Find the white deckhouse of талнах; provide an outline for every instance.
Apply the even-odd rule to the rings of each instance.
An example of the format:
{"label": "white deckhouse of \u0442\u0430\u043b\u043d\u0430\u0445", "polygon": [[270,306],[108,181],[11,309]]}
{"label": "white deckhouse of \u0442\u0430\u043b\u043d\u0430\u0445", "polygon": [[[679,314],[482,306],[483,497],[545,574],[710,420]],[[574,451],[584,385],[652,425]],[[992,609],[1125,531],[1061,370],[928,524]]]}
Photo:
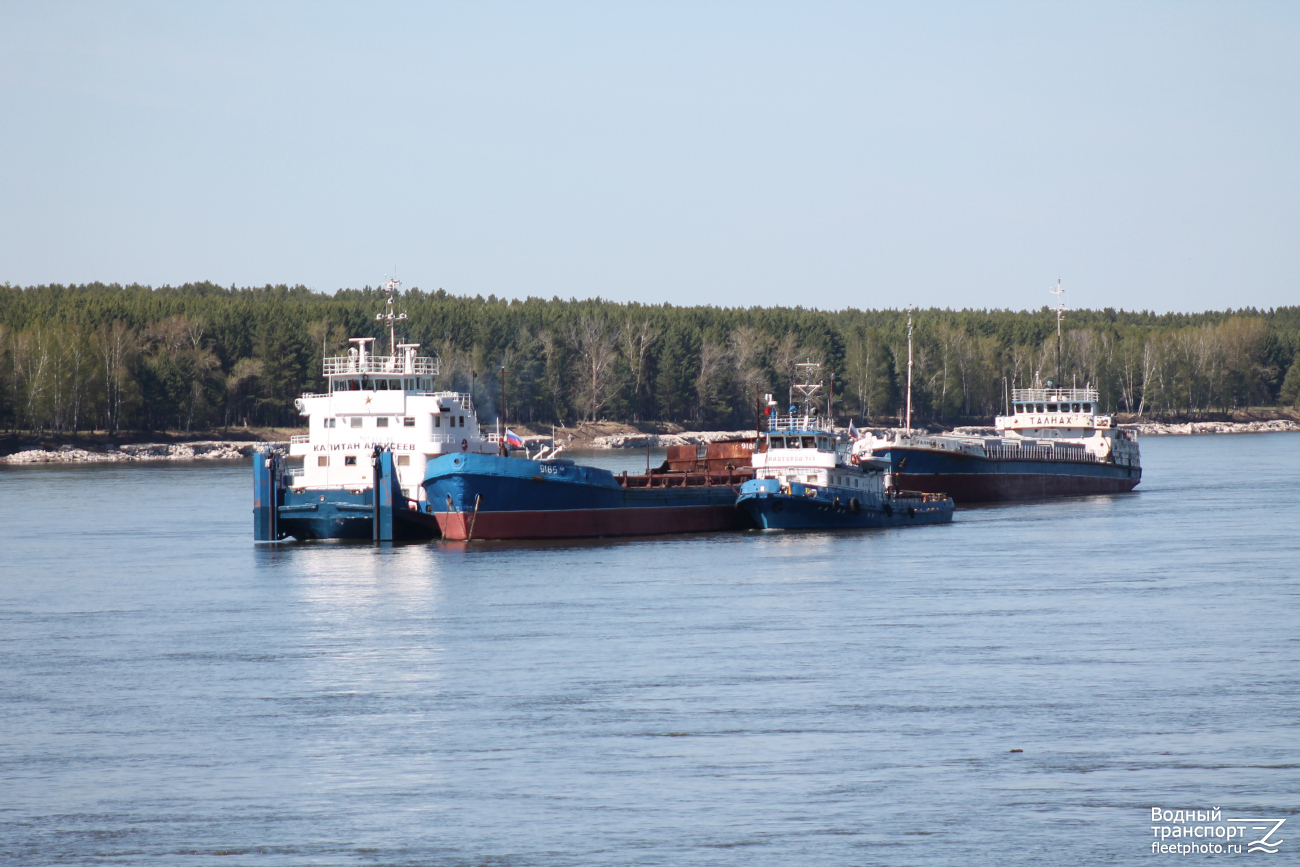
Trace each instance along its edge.
{"label": "white deckhouse of \u0442\u0430\u043b\u043d\u0430\u0445", "polygon": [[294,403],[308,422],[309,434],[291,437],[287,466],[292,489],[369,489],[374,483],[372,460],[376,446],[393,451],[397,482],[405,495],[413,499],[422,498],[426,462],[446,453],[499,453],[500,436],[482,433],[470,393],[434,390],[439,370],[438,359],[416,355],[420,344],[396,343],[394,322],[405,319],[405,314],[394,314],[393,307],[398,281],[391,279],[384,285],[388,293],[387,310],[375,318],[388,322],[390,355],[378,355],[373,352],[374,337],[353,338],[347,355],[324,358],[325,394],[304,394]]}
{"label": "white deckhouse of \u0442\u0430\u043b\u043d\u0430\u0445", "polygon": [[1013,444],[1042,445],[1059,450],[1077,448],[1080,457],[1121,466],[1140,467],[1139,446],[1133,436],[1116,425],[1113,417],[1099,412],[1099,394],[1096,388],[1058,387],[1049,382],[1048,387],[1018,388],[1010,392],[1010,414],[995,418],[996,429]]}

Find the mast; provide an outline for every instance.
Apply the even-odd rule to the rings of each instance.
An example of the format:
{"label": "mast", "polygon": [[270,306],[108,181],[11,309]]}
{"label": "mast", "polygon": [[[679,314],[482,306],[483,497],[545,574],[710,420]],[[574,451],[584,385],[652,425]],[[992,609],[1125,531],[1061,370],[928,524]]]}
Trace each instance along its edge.
{"label": "mast", "polygon": [[814,376],[818,374],[821,364],[809,361],[796,364],[797,374],[802,381],[793,384],[792,391],[797,391],[800,396],[800,404],[805,415],[816,415],[816,394],[822,389],[823,383],[819,380],[814,382]]}
{"label": "mast", "polygon": [[1058,298],[1056,309],[1057,323],[1057,363],[1058,371],[1056,383],[1058,388],[1063,387],[1062,360],[1062,328],[1063,314],[1067,308],[1063,302],[1063,295],[1065,290],[1061,287],[1060,277],[1055,289],[1048,290]]}
{"label": "mast", "polygon": [[912,389],[913,367],[913,352],[912,339],[913,331],[911,310],[909,308],[907,327],[908,351],[907,382],[906,411],[906,418],[905,427],[910,433],[911,425]]}
{"label": "mast", "polygon": [[395,322],[407,319],[407,313],[395,313],[394,306],[395,295],[401,284],[397,279],[393,278],[387,281],[383,288],[388,294],[386,305],[386,312],[375,315],[377,321],[387,321],[390,337],[390,356],[396,357]]}

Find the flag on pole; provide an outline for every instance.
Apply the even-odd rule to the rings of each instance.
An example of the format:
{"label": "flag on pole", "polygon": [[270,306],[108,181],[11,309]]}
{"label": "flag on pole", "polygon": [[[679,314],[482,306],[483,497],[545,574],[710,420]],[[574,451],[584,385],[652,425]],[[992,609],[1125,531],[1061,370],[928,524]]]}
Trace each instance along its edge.
{"label": "flag on pole", "polygon": [[507,427],[505,434],[506,445],[511,448],[524,448],[525,444],[522,438],[518,436],[518,435]]}
{"label": "flag on pole", "polygon": [[854,423],[851,418],[849,426],[848,431],[849,437],[856,440],[859,436],[859,432],[856,428]]}

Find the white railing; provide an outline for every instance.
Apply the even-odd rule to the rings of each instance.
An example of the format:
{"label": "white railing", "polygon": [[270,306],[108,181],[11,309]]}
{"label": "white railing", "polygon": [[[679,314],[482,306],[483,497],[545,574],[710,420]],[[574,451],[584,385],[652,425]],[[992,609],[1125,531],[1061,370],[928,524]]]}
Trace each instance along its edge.
{"label": "white railing", "polygon": [[[441,443],[458,444],[463,440],[473,440],[474,438],[468,428],[455,433],[434,432],[427,441],[433,443]],[[499,443],[503,440],[502,436],[496,433],[480,433],[477,438],[478,441],[493,443]]]}
{"label": "white railing", "polygon": [[775,413],[769,419],[768,432],[797,432],[808,431],[832,433],[833,427],[829,420],[809,415],[783,415]]}
{"label": "white railing", "polygon": [[304,444],[310,442],[310,435],[292,435],[289,440],[290,444]]}
{"label": "white railing", "polygon": [[290,467],[285,469],[284,475],[291,478],[302,477],[305,473],[304,467]]}
{"label": "white railing", "polygon": [[1011,389],[1011,400],[1015,402],[1096,402],[1099,398],[1098,390],[1090,387],[1082,388],[1057,388],[1037,388]]}
{"label": "white railing", "polygon": [[1022,445],[1018,446],[996,445],[986,446],[985,450],[988,457],[995,460],[1061,461],[1066,462],[1086,462],[1103,463],[1101,459],[1081,445],[1071,444],[1055,444],[1050,446],[1046,445]]}
{"label": "white railing", "polygon": [[390,375],[418,375],[437,376],[440,369],[437,358],[396,356],[376,356],[368,355],[363,359],[356,356],[346,356],[330,357],[324,359],[324,375],[365,374]]}

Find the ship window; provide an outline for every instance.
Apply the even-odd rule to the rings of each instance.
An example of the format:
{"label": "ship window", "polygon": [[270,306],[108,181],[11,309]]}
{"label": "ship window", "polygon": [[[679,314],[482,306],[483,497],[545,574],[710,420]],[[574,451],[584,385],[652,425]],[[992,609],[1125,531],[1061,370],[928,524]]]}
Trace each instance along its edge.
{"label": "ship window", "polygon": [[403,422],[403,427],[415,427],[415,421],[414,417],[404,417]]}
{"label": "ship window", "polygon": [[402,387],[400,379],[390,379],[389,382],[389,388],[392,390],[401,390]]}
{"label": "ship window", "polygon": [[1092,413],[1092,406],[1089,402],[1082,405],[1082,411],[1085,413]]}
{"label": "ship window", "polygon": [[328,467],[330,462],[329,456],[325,455],[320,455],[322,456],[318,456],[317,467]]}
{"label": "ship window", "polygon": [[397,466],[410,466],[410,455],[397,455]]}
{"label": "ship window", "polygon": [[354,454],[350,456],[345,456],[345,466],[357,466],[357,458]]}
{"label": "ship window", "polygon": [[463,416],[459,416],[459,427],[464,427],[465,416],[461,415]]}
{"label": "ship window", "polygon": [[1037,403],[1037,412],[1042,413],[1046,410],[1044,404],[1039,403],[1038,405]]}
{"label": "ship window", "polygon": [[361,417],[351,417],[350,422],[350,426],[353,428],[361,428],[363,420]]}
{"label": "ship window", "polygon": [[336,418],[328,418],[323,420],[323,426],[327,428],[332,428],[336,427]]}
{"label": "ship window", "polygon": [[440,425],[440,415],[435,414],[433,418],[434,418],[434,427],[439,429]]}
{"label": "ship window", "polygon": [[347,386],[348,390],[360,390],[361,386],[360,382],[354,379],[353,380],[349,380]]}
{"label": "ship window", "polygon": [[810,448],[808,449],[816,448],[815,437],[803,437],[803,448]]}
{"label": "ship window", "polygon": [[377,427],[384,428],[388,427],[389,418],[385,417],[379,417],[375,419]]}
{"label": "ship window", "polygon": [[1047,412],[1057,412],[1057,404],[1053,403],[1049,403],[1047,406]]}
{"label": "ship window", "polygon": [[385,379],[377,380],[375,386],[376,390],[388,390],[389,386],[389,381]]}

